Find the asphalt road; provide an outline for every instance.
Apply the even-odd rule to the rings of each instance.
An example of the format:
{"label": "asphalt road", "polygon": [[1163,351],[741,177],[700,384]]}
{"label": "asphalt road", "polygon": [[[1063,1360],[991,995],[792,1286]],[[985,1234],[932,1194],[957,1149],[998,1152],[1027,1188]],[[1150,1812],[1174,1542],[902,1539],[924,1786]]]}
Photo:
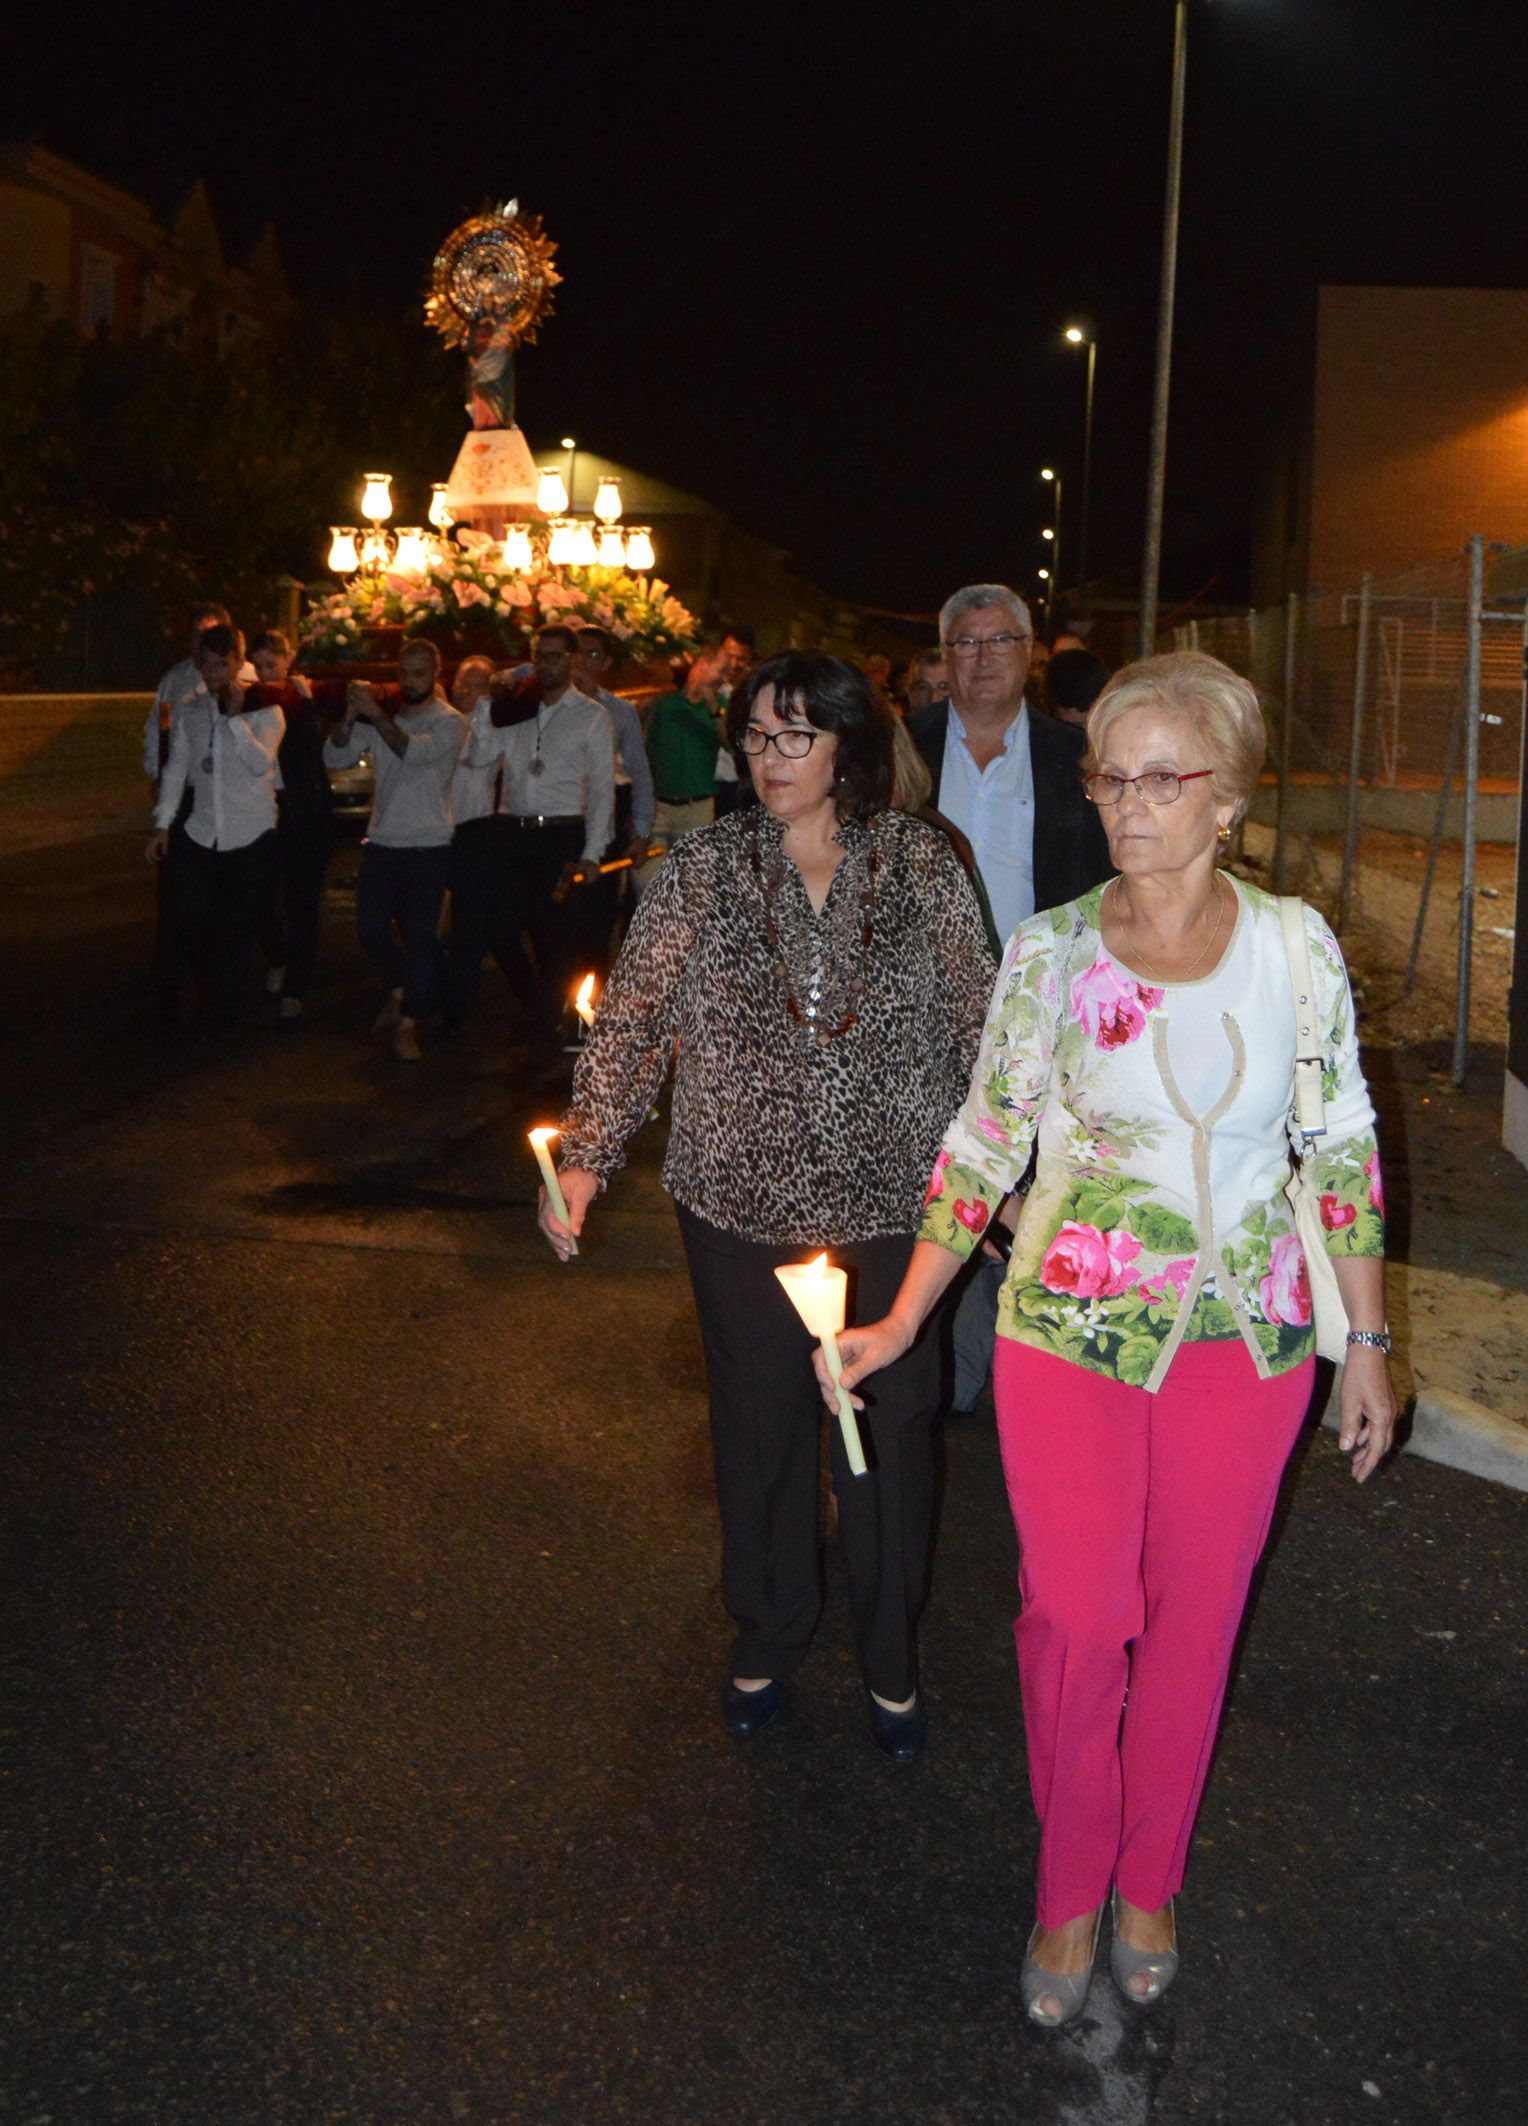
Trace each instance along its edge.
{"label": "asphalt road", "polygon": [[989,1417],[953,1424],[924,1665],[934,1727],[925,1764],[898,1775],[868,1741],[837,1556],[818,1644],[775,1728],[740,1750],[716,1717],[724,1650],[698,1341],[650,1127],[579,1265],[561,1268],[533,1240],[526,1123],[556,1114],[557,1086],[516,1079],[498,990],[470,1037],[410,1072],[368,1043],[369,995],[337,888],[314,1023],[212,1049],[157,1048],[140,1012],[151,892],[132,843],[0,860],[6,978],[0,1049],[4,1634],[0,1647],[0,2126],[486,2122],[727,2126],[1053,2126],[1315,2126],[1428,2120],[1523,2126],[1527,1499],[1415,1461],[1355,1488],[1327,1436],[1306,1441],[1251,1620],[1181,1909],[1184,1977],[1154,2014],[1124,2009],[1101,1978],[1081,2030],[1057,2038],[1025,2027],[1017,1989],[1035,1849],[1011,1646],[1015,1556]]}

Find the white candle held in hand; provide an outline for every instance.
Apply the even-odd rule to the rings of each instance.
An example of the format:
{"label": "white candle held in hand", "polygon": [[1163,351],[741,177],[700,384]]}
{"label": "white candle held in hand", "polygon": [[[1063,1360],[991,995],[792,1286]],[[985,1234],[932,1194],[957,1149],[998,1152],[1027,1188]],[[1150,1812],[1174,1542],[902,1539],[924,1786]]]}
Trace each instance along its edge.
{"label": "white candle held in hand", "polygon": [[845,1325],[847,1272],[829,1264],[825,1252],[808,1264],[777,1266],[774,1273],[785,1290],[808,1333],[820,1342],[837,1389],[837,1407],[846,1455],[852,1472],[856,1477],[867,1472],[854,1406],[842,1383],[837,1334]]}
{"label": "white candle held in hand", "polygon": [[[539,1165],[551,1209],[560,1223],[566,1227],[570,1225],[568,1209],[548,1148],[549,1141],[558,1135],[558,1130],[547,1125],[532,1129],[529,1133],[529,1140]],[[576,1239],[570,1243],[570,1253],[576,1255],[578,1251]]]}

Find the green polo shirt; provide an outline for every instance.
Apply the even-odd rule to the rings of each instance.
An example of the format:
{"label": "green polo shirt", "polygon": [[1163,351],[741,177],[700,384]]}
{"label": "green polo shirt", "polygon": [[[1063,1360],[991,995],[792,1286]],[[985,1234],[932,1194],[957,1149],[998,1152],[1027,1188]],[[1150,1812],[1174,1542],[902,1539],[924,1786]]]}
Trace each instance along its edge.
{"label": "green polo shirt", "polygon": [[668,803],[690,802],[713,795],[716,762],[720,745],[720,728],[706,701],[693,699],[681,691],[656,697],[650,708],[646,742],[657,798]]}

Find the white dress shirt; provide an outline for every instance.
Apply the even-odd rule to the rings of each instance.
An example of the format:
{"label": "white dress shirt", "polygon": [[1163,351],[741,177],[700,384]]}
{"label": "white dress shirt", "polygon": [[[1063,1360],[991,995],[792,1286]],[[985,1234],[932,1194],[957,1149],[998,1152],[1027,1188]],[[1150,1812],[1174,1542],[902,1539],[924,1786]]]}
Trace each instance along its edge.
{"label": "white dress shirt", "polygon": [[1006,942],[1018,925],[1035,914],[1033,860],[1035,805],[1027,704],[1023,704],[1005,732],[1002,752],[979,769],[969,748],[965,729],[952,702],[950,706],[937,808],[968,836],[989,901],[998,938]]}
{"label": "white dress shirt", "polygon": [[596,696],[611,720],[616,750],[615,780],[617,785],[629,785],[632,791],[631,829],[634,835],[644,840],[652,833],[656,802],[650,762],[647,756],[640,717],[632,703],[602,687]]}
{"label": "white dress shirt", "polygon": [[484,765],[475,765],[469,757],[469,747],[465,742],[450,786],[450,806],[453,822],[457,827],[492,815],[496,809],[496,787],[499,763],[496,759]]}
{"label": "white dress shirt", "polygon": [[602,704],[569,686],[553,703],[543,703],[535,717],[514,725],[495,728],[491,721],[491,703],[481,701],[474,713],[467,757],[475,767],[503,761],[502,811],[512,814],[584,819],[583,861],[599,864],[611,837],[614,810],[615,742],[611,720]]}
{"label": "white dress shirt", "polygon": [[[187,657],[170,668],[161,678],[144,728],[143,755],[145,775],[156,781],[160,773],[159,741],[162,725],[173,735],[175,723],[193,698],[206,691],[200,671],[194,659]],[[247,660],[238,674],[240,685],[256,684],[257,673]]]}
{"label": "white dress shirt", "polygon": [[409,742],[401,755],[395,753],[370,723],[355,724],[344,746],[325,741],[324,764],[335,769],[352,767],[370,755],[376,780],[367,838],[381,847],[402,848],[436,847],[451,843],[454,831],[451,797],[453,779],[468,730],[466,720],[436,693],[416,710],[401,710],[395,721]]}
{"label": "white dress shirt", "polygon": [[284,713],[275,706],[224,716],[205,688],[187,701],[172,725],[169,756],[154,811],[155,828],[168,829],[173,823],[188,782],[194,793],[194,806],[185,830],[203,848],[227,852],[246,846],[276,827],[277,754],[285,729]]}

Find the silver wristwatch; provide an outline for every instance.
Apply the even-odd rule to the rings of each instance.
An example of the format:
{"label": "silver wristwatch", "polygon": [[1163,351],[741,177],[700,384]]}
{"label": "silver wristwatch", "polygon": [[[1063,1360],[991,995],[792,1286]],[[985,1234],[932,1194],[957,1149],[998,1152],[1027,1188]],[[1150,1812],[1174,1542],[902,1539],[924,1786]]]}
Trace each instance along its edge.
{"label": "silver wristwatch", "polygon": [[1392,1348],[1392,1340],[1388,1327],[1381,1331],[1357,1330],[1349,1330],[1346,1339],[1348,1346],[1356,1345],[1379,1350],[1388,1356]]}

